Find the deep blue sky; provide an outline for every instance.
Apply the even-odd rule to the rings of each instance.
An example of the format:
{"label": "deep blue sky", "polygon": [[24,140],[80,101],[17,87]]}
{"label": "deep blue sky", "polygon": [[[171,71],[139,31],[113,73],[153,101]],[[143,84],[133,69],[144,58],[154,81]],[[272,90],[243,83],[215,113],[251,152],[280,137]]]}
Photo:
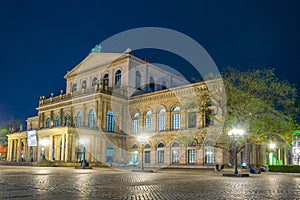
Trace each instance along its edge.
{"label": "deep blue sky", "polygon": [[[11,118],[25,121],[27,117],[36,115],[39,96],[44,95],[48,97],[52,91],[57,95],[60,89],[65,89],[64,75],[84,58],[96,44],[115,34],[132,28],[152,26],[170,28],[183,33],[193,38],[206,49],[220,69],[228,65],[243,69],[253,66],[257,68],[272,67],[276,69],[277,74],[300,87],[299,75],[300,69],[299,33],[300,5],[299,1],[254,0],[244,1],[183,1],[179,4],[174,1],[126,1],[30,1],[1,1],[0,6],[0,58],[1,74],[0,123]],[[146,53],[145,57],[149,57],[152,62],[151,53]]]}

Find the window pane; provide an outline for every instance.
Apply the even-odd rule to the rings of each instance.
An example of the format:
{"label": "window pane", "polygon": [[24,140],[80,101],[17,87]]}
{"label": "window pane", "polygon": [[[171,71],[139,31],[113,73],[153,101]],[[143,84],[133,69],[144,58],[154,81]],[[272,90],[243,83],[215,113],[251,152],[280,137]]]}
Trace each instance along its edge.
{"label": "window pane", "polygon": [[46,128],[49,128],[50,126],[50,119],[49,117],[46,121]]}
{"label": "window pane", "polygon": [[172,150],[172,163],[179,163],[179,157],[180,153],[179,155],[179,150]]}
{"label": "window pane", "polygon": [[115,87],[118,88],[120,87],[121,83],[121,72],[122,71],[118,70],[115,75]]}
{"label": "window pane", "polygon": [[190,150],[188,150],[188,163],[196,163],[196,150],[194,149]]}
{"label": "window pane", "polygon": [[141,75],[139,71],[136,71],[136,87],[137,89],[141,89]]}
{"label": "window pane", "polygon": [[114,115],[112,111],[110,109],[107,113],[107,122],[106,127],[107,131],[112,132],[114,132]]}
{"label": "window pane", "polygon": [[55,126],[60,126],[60,117],[56,117]]}
{"label": "window pane", "polygon": [[76,124],[77,127],[80,127],[82,124],[82,114],[80,111],[77,115]]}
{"label": "window pane", "polygon": [[135,119],[134,121],[133,119],[133,133],[138,133],[139,120]]}
{"label": "window pane", "polygon": [[158,130],[161,131],[165,130],[165,116],[159,116],[158,119]]}
{"label": "window pane", "polygon": [[157,158],[158,163],[164,163],[164,150],[159,150],[158,149],[157,154],[158,158],[157,156],[158,160]]}
{"label": "window pane", "polygon": [[179,129],[180,129],[180,115],[178,112],[177,114],[173,114],[173,121],[172,125],[173,123],[173,128],[174,130]]}
{"label": "window pane", "polygon": [[214,163],[214,149],[212,148],[208,148],[210,149],[206,149],[205,152],[205,163],[210,164]]}
{"label": "window pane", "polygon": [[146,132],[150,132],[152,128],[152,118],[146,118]]}
{"label": "window pane", "polygon": [[150,163],[151,162],[150,158],[151,152],[149,151],[145,151],[145,163]]}
{"label": "window pane", "polygon": [[93,128],[94,126],[94,110],[91,110],[89,114],[88,126],[89,128]]}

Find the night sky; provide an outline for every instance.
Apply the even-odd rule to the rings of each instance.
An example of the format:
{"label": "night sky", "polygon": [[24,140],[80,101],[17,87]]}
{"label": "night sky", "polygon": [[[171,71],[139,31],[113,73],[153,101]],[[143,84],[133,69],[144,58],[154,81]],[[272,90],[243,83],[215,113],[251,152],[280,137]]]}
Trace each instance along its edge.
{"label": "night sky", "polygon": [[[141,27],[162,27],[172,29],[183,33],[193,38],[206,49],[221,71],[226,66],[236,67],[240,69],[255,68],[275,68],[278,76],[287,79],[299,88],[300,56],[299,48],[300,44],[299,33],[300,1],[251,0],[247,1],[182,1],[178,3],[174,1],[123,1],[29,1],[12,1],[0,1],[0,20],[1,24],[0,39],[1,92],[0,105],[0,124],[10,119],[17,119],[25,122],[26,118],[37,115],[35,109],[38,105],[39,96],[44,95],[49,98],[51,92],[59,94],[60,89],[65,89],[64,75],[83,59],[84,59],[95,45],[113,35],[126,30]],[[174,62],[175,58],[164,52],[150,51],[141,53],[152,62],[158,62],[176,66],[179,62]]]}

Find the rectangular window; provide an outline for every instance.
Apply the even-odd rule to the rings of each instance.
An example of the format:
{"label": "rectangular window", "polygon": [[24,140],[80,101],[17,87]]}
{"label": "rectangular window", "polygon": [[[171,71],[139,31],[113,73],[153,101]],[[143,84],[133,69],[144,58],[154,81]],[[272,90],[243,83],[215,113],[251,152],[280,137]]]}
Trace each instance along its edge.
{"label": "rectangular window", "polygon": [[158,119],[158,130],[161,131],[165,130],[165,116],[159,116]]}
{"label": "rectangular window", "polygon": [[138,133],[139,120],[135,119],[134,121],[133,119],[133,133]]}
{"label": "rectangular window", "polygon": [[158,150],[157,153],[157,162],[160,163],[164,163],[164,150]]}
{"label": "rectangular window", "polygon": [[152,118],[146,118],[146,132],[151,132],[152,130]]}
{"label": "rectangular window", "polygon": [[145,161],[144,159],[145,163],[150,163],[151,162],[150,157],[150,153],[152,152],[148,151],[145,151]]}
{"label": "rectangular window", "polygon": [[196,162],[196,150],[194,149],[190,150],[188,150],[188,163],[191,164],[195,164]]}
{"label": "rectangular window", "polygon": [[180,128],[180,115],[178,112],[177,114],[173,114],[173,121],[172,119],[173,124],[172,122],[173,128],[172,126],[173,130],[181,129]]}
{"label": "rectangular window", "polygon": [[212,148],[208,148],[206,149],[205,150],[205,163],[209,164],[213,164],[215,162],[214,155],[214,149]]}

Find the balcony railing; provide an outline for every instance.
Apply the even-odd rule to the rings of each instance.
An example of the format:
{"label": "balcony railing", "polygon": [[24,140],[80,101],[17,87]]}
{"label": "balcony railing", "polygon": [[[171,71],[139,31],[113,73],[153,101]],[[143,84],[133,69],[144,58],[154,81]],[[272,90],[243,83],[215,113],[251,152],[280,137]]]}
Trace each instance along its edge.
{"label": "balcony railing", "polygon": [[72,99],[78,98],[84,96],[101,93],[108,94],[116,96],[123,98],[127,98],[127,91],[125,87],[121,88],[114,88],[106,86],[102,86],[104,87],[97,87],[85,89],[83,89],[79,91],[71,92],[72,93],[63,94],[61,90],[61,95],[55,96],[52,92],[50,98],[46,98],[45,96],[41,96],[39,102],[39,106],[43,106],[61,102]]}

